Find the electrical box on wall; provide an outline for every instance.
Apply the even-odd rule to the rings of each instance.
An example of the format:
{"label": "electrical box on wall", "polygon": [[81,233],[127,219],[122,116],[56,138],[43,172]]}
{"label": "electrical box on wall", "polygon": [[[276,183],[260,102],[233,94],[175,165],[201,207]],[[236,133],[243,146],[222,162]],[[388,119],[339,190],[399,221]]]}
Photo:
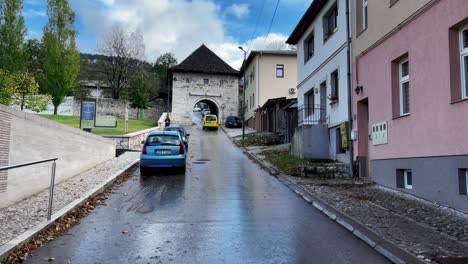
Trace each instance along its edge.
{"label": "electrical box on wall", "polygon": [[358,132],[357,130],[352,130],[351,133],[350,139],[354,141],[355,140],[357,140],[357,136]]}
{"label": "electrical box on wall", "polygon": [[388,125],[386,120],[385,122],[377,123],[373,125],[372,126],[372,143],[373,145],[377,145],[388,144]]}

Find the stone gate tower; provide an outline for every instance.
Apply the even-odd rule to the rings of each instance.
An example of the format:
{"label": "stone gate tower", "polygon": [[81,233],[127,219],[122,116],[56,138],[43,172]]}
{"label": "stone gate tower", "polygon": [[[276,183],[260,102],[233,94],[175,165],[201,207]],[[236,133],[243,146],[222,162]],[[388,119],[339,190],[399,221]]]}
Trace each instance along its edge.
{"label": "stone gate tower", "polygon": [[173,92],[172,99],[172,114],[171,118],[174,124],[185,125],[192,125],[193,109],[199,103],[204,103],[209,106],[212,114],[216,114],[221,124],[228,115],[238,115],[239,76],[239,72],[231,67],[213,52],[204,45],[202,45],[183,61],[169,70],[172,77],[172,88]]}

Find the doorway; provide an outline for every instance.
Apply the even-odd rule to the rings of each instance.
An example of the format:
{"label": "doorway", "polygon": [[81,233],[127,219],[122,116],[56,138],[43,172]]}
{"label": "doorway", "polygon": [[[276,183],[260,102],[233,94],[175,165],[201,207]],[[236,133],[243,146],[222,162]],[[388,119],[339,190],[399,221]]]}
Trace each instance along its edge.
{"label": "doorway", "polygon": [[368,97],[358,102],[357,106],[358,124],[358,160],[360,165],[359,172],[359,177],[370,177],[370,142],[369,133],[370,135],[369,126],[369,118]]}

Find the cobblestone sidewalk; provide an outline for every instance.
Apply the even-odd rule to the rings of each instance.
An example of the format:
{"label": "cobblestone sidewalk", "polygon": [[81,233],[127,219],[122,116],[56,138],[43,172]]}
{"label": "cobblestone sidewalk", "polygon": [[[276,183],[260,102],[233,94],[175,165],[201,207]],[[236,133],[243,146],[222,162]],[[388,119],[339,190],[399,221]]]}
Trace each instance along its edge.
{"label": "cobblestone sidewalk", "polygon": [[[138,159],[140,153],[136,152],[128,152],[118,157],[112,159],[56,185],[54,192],[53,212],[56,212],[94,188],[107,179],[133,162]],[[35,195],[25,199],[13,205],[0,210],[0,247],[19,235],[45,220],[47,216],[47,209],[49,193],[48,189]]]}
{"label": "cobblestone sidewalk", "polygon": [[343,184],[338,180],[322,181],[306,178],[286,176],[290,181],[302,186],[312,194],[371,230],[378,235],[425,261],[430,262],[437,257],[468,257],[468,216],[457,211],[425,201],[415,197],[382,187],[370,184],[353,184],[348,181]]}

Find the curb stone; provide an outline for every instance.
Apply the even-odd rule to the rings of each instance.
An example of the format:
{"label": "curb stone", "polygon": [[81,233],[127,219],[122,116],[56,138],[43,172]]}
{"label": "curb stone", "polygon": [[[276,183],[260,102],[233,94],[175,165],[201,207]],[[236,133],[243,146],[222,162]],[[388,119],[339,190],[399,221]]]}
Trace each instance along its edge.
{"label": "curb stone", "polygon": [[0,247],[0,261],[6,258],[11,253],[15,250],[28,242],[36,235],[49,227],[68,213],[78,207],[85,203],[90,197],[93,197],[101,193],[110,186],[116,181],[117,177],[124,173],[136,164],[140,159],[136,159],[126,166],[121,170],[115,173],[98,186],[97,186],[89,191],[83,196],[73,201],[52,215],[51,220],[45,220],[37,225],[16,237]]}
{"label": "curb stone", "polygon": [[307,202],[323,213],[333,221],[334,221],[382,255],[395,264],[418,263],[426,263],[410,253],[379,236],[372,231],[343,213],[337,210],[332,206],[305,190],[300,186],[286,178],[275,170],[271,164],[267,163],[259,158],[254,154],[250,153],[247,149],[243,147],[236,141],[221,127],[228,138],[246,154],[267,170],[272,175],[294,192],[299,195]]}

